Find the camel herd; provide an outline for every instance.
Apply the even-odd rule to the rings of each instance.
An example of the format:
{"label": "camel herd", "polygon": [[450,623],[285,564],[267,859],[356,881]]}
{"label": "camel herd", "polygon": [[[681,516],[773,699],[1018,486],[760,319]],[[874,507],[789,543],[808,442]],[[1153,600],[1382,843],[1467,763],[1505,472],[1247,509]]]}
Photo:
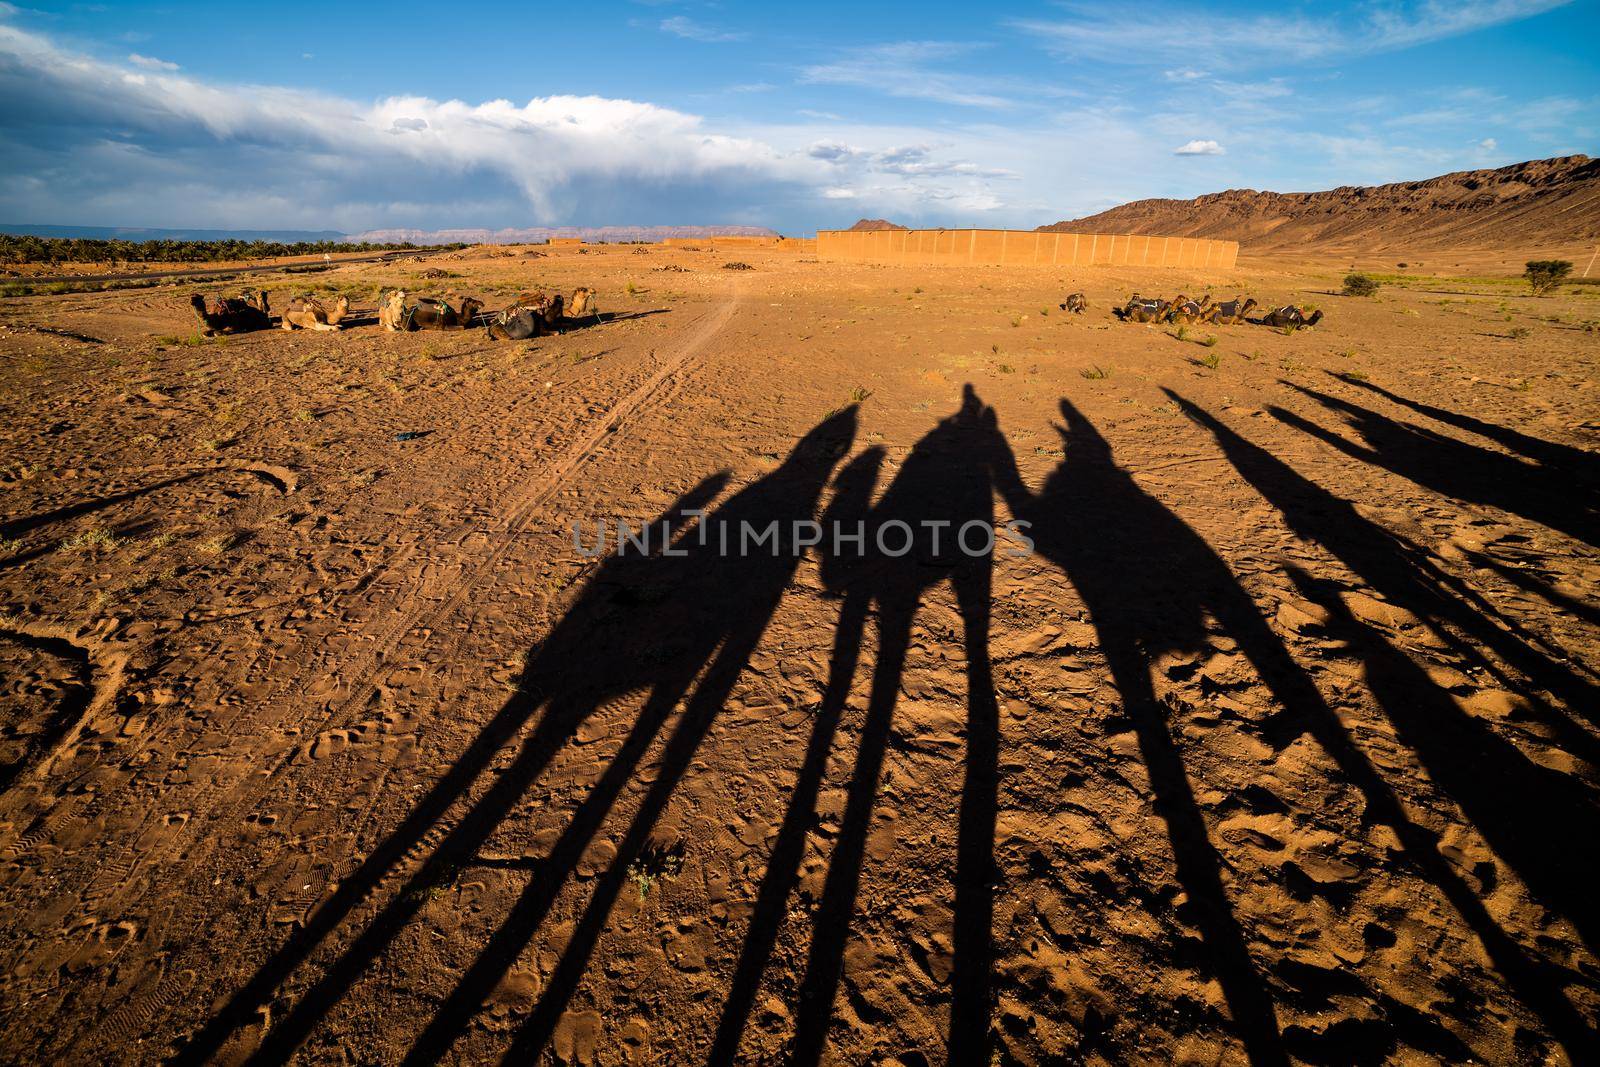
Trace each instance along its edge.
{"label": "camel herd", "polygon": [[[570,298],[538,291],[519,295],[513,302],[500,310],[484,313],[481,300],[466,296],[453,303],[443,298],[413,297],[401,290],[384,290],[379,295],[377,320],[386,330],[400,332],[424,330],[462,330],[482,326],[493,340],[521,340],[559,331],[564,326],[602,321],[594,291],[580,286]],[[209,302],[197,293],[189,301],[204,336],[236,334],[269,329],[273,322],[266,291],[256,290],[237,297],[218,297]],[[277,321],[283,330],[339,331],[350,314],[349,298],[341,295],[330,304],[306,293],[292,298]]]}
{"label": "camel herd", "polygon": [[[1237,296],[1231,301],[1213,302],[1209,293],[1197,301],[1180,294],[1169,301],[1135,294],[1122,307],[1113,310],[1117,316],[1127,322],[1184,324],[1211,323],[1222,325],[1237,325],[1253,323],[1279,328],[1296,329],[1315,326],[1324,317],[1321,310],[1309,310],[1296,305],[1286,305],[1273,309],[1256,319],[1249,318],[1250,313],[1259,307],[1256,299]],[[1061,308],[1081,312],[1086,306],[1082,293],[1074,293]]]}
{"label": "camel herd", "polygon": [[[482,326],[492,340],[521,340],[558,332],[565,326],[601,321],[594,291],[581,286],[568,298],[541,290],[520,294],[508,306],[486,313],[480,300],[464,296],[453,304],[448,299],[410,295],[402,290],[384,290],[379,295],[377,321],[388,331],[461,330]],[[1253,319],[1248,316],[1260,306],[1255,299],[1238,296],[1229,301],[1213,302],[1209,293],[1196,301],[1180,294],[1171,300],[1135,295],[1113,313],[1123,321],[1141,323],[1239,325],[1249,323],[1292,329],[1317,325],[1324,313],[1294,305],[1283,305]],[[273,324],[266,291],[257,290],[238,297],[220,297],[209,303],[198,293],[189,300],[204,335],[231,334],[267,329]],[[349,298],[341,295],[329,305],[310,295],[294,296],[278,320],[283,330],[337,331],[350,314]],[[1084,292],[1074,292],[1059,305],[1062,310],[1081,315],[1089,306]]]}

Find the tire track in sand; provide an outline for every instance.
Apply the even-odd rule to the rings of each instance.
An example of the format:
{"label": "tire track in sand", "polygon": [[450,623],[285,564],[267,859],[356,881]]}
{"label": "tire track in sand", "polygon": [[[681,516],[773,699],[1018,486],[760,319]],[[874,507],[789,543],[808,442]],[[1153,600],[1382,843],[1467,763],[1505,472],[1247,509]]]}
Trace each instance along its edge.
{"label": "tire track in sand", "polygon": [[[363,708],[372,695],[390,654],[406,635],[418,630],[440,632],[441,624],[457,611],[546,502],[607,438],[621,431],[625,423],[645,405],[669,398],[683,382],[697,355],[731,320],[737,308],[737,290],[709,312],[646,381],[615,403],[602,418],[593,421],[551,465],[521,485],[503,505],[503,517],[488,533],[489,552],[462,568],[440,600],[405,599],[362,647],[361,662],[348,695],[324,715],[314,730],[305,725],[317,713],[303,707],[296,716],[265,724],[246,714],[228,726],[227,738],[247,729],[283,734],[297,726],[303,739]],[[265,768],[238,761],[233,778],[216,777],[202,794],[185,798],[185,807],[204,816],[188,820],[184,833],[169,835],[158,850],[136,854],[130,847],[120,861],[130,868],[160,866],[187,842],[193,842],[178,866],[149,887],[169,886],[201,865],[221,843],[225,829],[271,792],[310,740],[281,751]],[[311,656],[302,656],[300,669],[256,703],[261,709],[291,708],[325,672],[325,664]],[[127,912],[139,904],[149,889],[138,893],[130,879],[99,899],[80,898],[80,907]],[[96,864],[118,864],[117,860],[102,858]],[[134,832],[127,840],[135,843],[142,835]],[[383,794],[376,790],[369,805]]]}

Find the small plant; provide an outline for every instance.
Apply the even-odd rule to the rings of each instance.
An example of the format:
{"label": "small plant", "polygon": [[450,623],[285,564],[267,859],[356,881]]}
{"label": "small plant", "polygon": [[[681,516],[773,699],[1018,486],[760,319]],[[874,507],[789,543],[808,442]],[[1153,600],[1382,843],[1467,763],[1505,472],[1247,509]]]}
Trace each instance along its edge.
{"label": "small plant", "polygon": [[1010,374],[1014,373],[1014,367],[1003,363],[998,365],[998,371],[1002,374]]}
{"label": "small plant", "polygon": [[1216,370],[1220,365],[1221,357],[1219,353],[1213,351],[1207,353],[1200,361],[1201,365],[1210,370]]}
{"label": "small plant", "polygon": [[1103,380],[1108,379],[1111,375],[1111,369],[1095,365],[1090,368],[1081,370],[1080,374],[1084,379],[1091,380]]}
{"label": "small plant", "polygon": [[1205,347],[1210,348],[1215,347],[1219,342],[1218,336],[1212,335],[1208,335],[1203,339],[1201,339],[1198,343]]}
{"label": "small plant", "polygon": [[1188,337],[1188,329],[1187,325],[1179,324],[1174,335],[1179,341],[1185,341]]}
{"label": "small plant", "polygon": [[228,532],[209,537],[199,542],[197,547],[205,555],[220,556],[238,543],[239,537],[234,532]]}
{"label": "small plant", "polygon": [[864,387],[859,385],[852,390],[849,400],[853,403],[861,403],[867,400],[873,393]]}
{"label": "small plant", "polygon": [[61,548],[68,551],[97,553],[114,550],[120,547],[124,542],[105,527],[97,527],[65,540],[61,543]]}
{"label": "small plant", "polygon": [[1348,381],[1359,382],[1366,382],[1370,377],[1364,372],[1356,370],[1344,372],[1338,376]]}
{"label": "small plant", "polygon": [[913,293],[920,294],[924,291],[922,287],[918,286],[914,288]]}
{"label": "small plant", "polygon": [[1048,308],[1041,308],[1040,313],[1041,317],[1048,317],[1049,312]]}
{"label": "small plant", "polygon": [[15,539],[0,537],[0,556],[9,556],[15,554],[20,550],[22,543],[20,539]]}
{"label": "small plant", "polygon": [[1527,261],[1524,276],[1535,295],[1542,295],[1552,290],[1562,282],[1571,272],[1573,265],[1570,261],[1558,260],[1546,260],[1544,261]]}
{"label": "small plant", "polygon": [[659,881],[679,875],[683,869],[686,851],[683,842],[654,840],[646,843],[636,859],[629,865],[628,874],[630,879],[638,889],[641,901],[646,899]]}
{"label": "small plant", "polygon": [[1022,317],[1018,316],[1015,316],[1010,319],[1010,325],[1014,328],[1020,327]]}
{"label": "small plant", "polygon": [[1514,327],[1509,331],[1508,336],[1514,340],[1522,340],[1529,336],[1531,331],[1526,327]]}
{"label": "small plant", "polygon": [[315,421],[315,414],[311,409],[303,408],[295,412],[295,420],[302,423],[309,423]]}
{"label": "small plant", "polygon": [[1354,297],[1365,297],[1373,295],[1378,291],[1380,284],[1376,279],[1361,273],[1351,273],[1343,279],[1343,295]]}

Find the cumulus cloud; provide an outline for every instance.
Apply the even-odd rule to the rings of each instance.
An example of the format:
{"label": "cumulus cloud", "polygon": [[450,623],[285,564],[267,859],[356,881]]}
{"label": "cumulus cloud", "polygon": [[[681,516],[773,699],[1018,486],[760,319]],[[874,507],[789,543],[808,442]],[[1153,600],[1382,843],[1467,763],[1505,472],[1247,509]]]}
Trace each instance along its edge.
{"label": "cumulus cloud", "polygon": [[471,103],[407,95],[366,102],[283,86],[228,86],[161,67],[103,60],[64,49],[48,38],[0,23],[0,94],[9,104],[0,115],[0,218],[92,224],[341,229],[706,221],[816,225],[843,189],[867,208],[954,223],[962,210],[993,211],[1003,204],[989,183],[1014,180],[1010,170],[972,162],[992,152],[999,133],[975,139],[952,132],[934,144],[915,128],[797,124],[712,127],[698,115],[642,101],[568,95]]}
{"label": "cumulus cloud", "polygon": [[[63,51],[48,39],[0,24],[0,90],[11,116],[0,123],[0,206],[9,217],[36,218],[121,202],[143,179],[151,184],[142,191],[162,216],[199,209],[191,186],[209,184],[218,203],[231,200],[233,225],[245,211],[261,216],[274,209],[281,193],[304,187],[300,214],[313,206],[312,189],[350,225],[363,227],[391,221],[393,206],[453,184],[459,205],[474,199],[499,202],[504,212],[542,222],[568,219],[579,204],[616,205],[634,192],[679,193],[685,202],[727,203],[717,191],[744,188],[753,205],[788,188],[821,185],[814,160],[777,153],[768,144],[706,130],[700,117],[648,103],[591,96],[542,96],[520,104],[500,99],[476,104],[399,96],[368,104],[279,86],[222,86],[142,63],[138,69]],[[29,178],[42,178],[59,193],[53,204]],[[255,226],[273,221],[253,216]]]}
{"label": "cumulus cloud", "polygon": [[1193,139],[1173,150],[1173,155],[1186,156],[1219,156],[1225,154],[1225,150],[1216,140],[1209,140]]}
{"label": "cumulus cloud", "polygon": [[1493,152],[1497,150],[1498,146],[1496,139],[1491,137],[1481,140],[1478,144],[1479,148],[1487,152]]}
{"label": "cumulus cloud", "polygon": [[813,144],[808,148],[807,153],[810,157],[836,163],[849,159],[856,155],[856,150],[847,145],[831,141],[820,141]]}

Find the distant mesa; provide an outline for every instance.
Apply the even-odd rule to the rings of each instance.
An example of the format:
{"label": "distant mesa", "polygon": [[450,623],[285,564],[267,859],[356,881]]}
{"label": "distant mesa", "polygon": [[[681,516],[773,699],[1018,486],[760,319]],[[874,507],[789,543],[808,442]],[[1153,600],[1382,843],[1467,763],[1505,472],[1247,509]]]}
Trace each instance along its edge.
{"label": "distant mesa", "polygon": [[1430,179],[1373,186],[1347,186],[1321,192],[1281,193],[1241,189],[1209,194],[1191,200],[1153,199],[1134,201],[1088,217],[1039,227],[1039,231],[1150,234],[1235,240],[1252,252],[1343,246],[1416,249],[1577,243],[1600,239],[1600,160],[1578,155],[1519,163],[1501,168],[1458,172]]}
{"label": "distant mesa", "polygon": [[862,218],[849,227],[850,231],[906,230],[906,227],[881,219],[868,219]]}

